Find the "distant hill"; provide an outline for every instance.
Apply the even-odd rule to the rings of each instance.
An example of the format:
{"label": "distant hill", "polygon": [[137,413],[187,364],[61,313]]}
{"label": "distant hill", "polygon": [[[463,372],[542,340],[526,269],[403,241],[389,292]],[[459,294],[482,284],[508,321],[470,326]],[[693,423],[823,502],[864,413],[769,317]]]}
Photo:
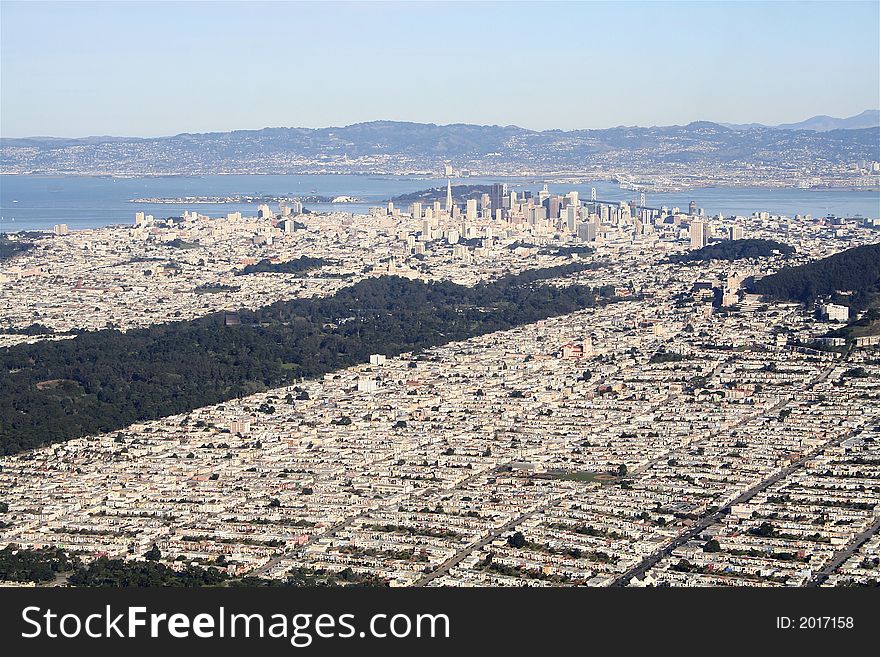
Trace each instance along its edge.
{"label": "distant hill", "polygon": [[866,110],[860,114],[845,118],[838,118],[822,115],[815,116],[800,122],[788,124],[782,124],[776,127],[780,129],[793,130],[810,130],[822,132],[834,130],[870,128],[880,126],[880,110]]}
{"label": "distant hill", "polygon": [[880,244],[852,248],[831,256],[802,265],[784,268],[776,273],[754,281],[748,286],[750,291],[778,299],[811,303],[821,296],[829,298],[834,302],[859,310],[864,309],[880,300]]}
{"label": "distant hill", "polygon": [[757,123],[739,124],[722,123],[723,126],[739,131],[760,128],[773,128],[781,130],[807,130],[819,132],[824,132],[836,130],[848,130],[868,128],[875,128],[880,126],[880,110],[872,109],[847,118],[838,118],[825,115],[818,115],[800,122],[783,124],[775,126],[769,126]]}
{"label": "distant hill", "polygon": [[769,257],[776,252],[786,255],[794,253],[795,249],[789,245],[771,240],[761,239],[742,239],[740,240],[726,240],[711,244],[699,249],[681,254],[674,255],[669,258],[671,262],[690,262],[714,260],[726,260],[731,261],[748,258]]}
{"label": "distant hill", "polygon": [[824,132],[770,128],[735,130],[712,122],[696,122],[683,126],[621,127],[600,130],[536,131],[513,126],[455,124],[445,125],[384,121],[377,121],[340,127],[318,128],[270,128],[152,138],[93,137],[82,139],[0,139],[0,168],[7,173],[21,173],[105,175],[196,175],[222,173],[388,173],[437,171],[445,160],[459,167],[498,173],[527,170],[537,173],[580,170],[593,165],[607,170],[631,168],[633,161],[645,167],[732,167],[760,162],[769,167],[791,168],[792,163],[819,168],[861,159],[880,160],[880,127]]}

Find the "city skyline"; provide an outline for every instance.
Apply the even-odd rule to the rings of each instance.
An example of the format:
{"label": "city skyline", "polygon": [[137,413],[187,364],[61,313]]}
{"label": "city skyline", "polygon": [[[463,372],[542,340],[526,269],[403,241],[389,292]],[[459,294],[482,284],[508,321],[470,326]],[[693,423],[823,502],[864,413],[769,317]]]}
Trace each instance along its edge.
{"label": "city skyline", "polygon": [[624,125],[681,125],[696,121],[778,124],[799,121],[815,115],[848,116],[880,106],[877,21],[878,3],[501,3],[262,3],[258,13],[241,3],[27,3],[3,1],[2,6],[2,136],[158,136],[281,126],[320,127],[389,120],[445,124],[516,125],[535,130],[595,129]]}

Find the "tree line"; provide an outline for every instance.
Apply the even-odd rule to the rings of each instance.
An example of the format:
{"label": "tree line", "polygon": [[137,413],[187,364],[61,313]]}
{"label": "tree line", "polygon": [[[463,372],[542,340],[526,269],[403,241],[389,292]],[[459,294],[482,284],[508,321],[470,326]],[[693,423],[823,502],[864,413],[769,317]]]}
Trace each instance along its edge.
{"label": "tree line", "polygon": [[738,240],[725,240],[705,246],[699,249],[680,254],[676,254],[669,257],[669,262],[695,262],[713,260],[723,260],[732,261],[749,258],[769,257],[778,252],[786,256],[793,254],[796,250],[787,244],[772,240],[751,238]]}

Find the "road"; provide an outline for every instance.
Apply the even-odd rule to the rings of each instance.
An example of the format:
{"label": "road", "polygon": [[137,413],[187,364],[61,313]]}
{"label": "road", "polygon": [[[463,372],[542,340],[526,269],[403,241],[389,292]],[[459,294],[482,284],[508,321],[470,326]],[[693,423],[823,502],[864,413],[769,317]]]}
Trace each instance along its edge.
{"label": "road", "polygon": [[[627,586],[633,577],[643,577],[647,571],[675,549],[697,536],[723,517],[729,510],[729,506],[745,502],[797,469],[805,462],[828,447],[842,442],[858,432],[850,432],[818,447],[784,469],[779,471],[750,488],[717,512],[704,518],[697,524],[659,550],[650,554],[637,564],[615,579],[611,586]],[[735,424],[723,430],[726,434],[760,416],[771,416],[786,406],[791,400],[790,396],[782,399],[769,409],[758,411],[745,417]],[[834,369],[847,359],[849,351],[838,361],[834,361],[804,387],[809,389],[826,379]],[[723,432],[717,431],[690,445],[695,446],[712,439]],[[661,456],[639,468],[640,472],[666,457]],[[712,375],[716,374],[720,364],[713,370]]]}
{"label": "road", "polygon": [[[369,513],[374,509],[345,517],[340,521],[321,532],[311,535],[304,545],[310,545],[326,537],[333,536],[340,530],[350,525],[357,520],[369,517]],[[504,464],[495,467],[481,470],[475,472],[448,489],[431,492],[442,494],[448,493],[462,486],[466,485],[476,478],[492,472],[504,470],[509,464]],[[270,558],[267,563],[251,572],[250,576],[262,576],[283,561],[289,558],[293,551],[287,550]],[[302,549],[302,545],[295,549]],[[428,494],[428,490],[423,494]]]}
{"label": "road", "polygon": [[860,548],[865,543],[875,534],[880,530],[880,517],[878,517],[873,524],[864,531],[859,534],[842,549],[835,553],[823,569],[816,573],[807,586],[812,587],[817,587],[822,585],[828,577],[832,574]]}
{"label": "road", "polygon": [[445,574],[475,550],[481,549],[493,541],[531,517],[558,503],[560,499],[555,499],[550,502],[523,514],[492,530],[485,536],[476,542],[468,545],[457,552],[451,557],[439,565],[435,570],[416,581],[413,586],[424,586],[439,577]]}
{"label": "road", "polygon": [[[479,540],[464,547],[432,571],[416,581],[414,586],[423,586],[446,573],[474,551],[483,547],[529,518],[558,502],[555,498],[546,504],[525,513],[492,530]],[[704,519],[658,552],[651,555],[616,579],[612,586],[625,586],[633,576],[641,576],[667,554],[703,531],[726,513],[722,510]],[[848,437],[847,435],[820,446],[794,463],[751,488],[730,504],[737,504],[744,502],[789,474],[825,448]],[[349,516],[320,533],[309,536],[306,546],[334,534],[359,519],[368,517],[368,511]],[[750,421],[758,416],[774,414],[789,403],[791,397],[786,397],[770,408],[750,414],[723,431],[728,432]],[[272,557],[266,564],[252,572],[252,576],[261,576],[292,555],[289,550]],[[493,468],[476,472],[441,493],[448,493],[491,471],[503,471],[508,464],[503,464]],[[632,471],[629,476],[636,475],[668,457],[666,453],[643,464]],[[841,360],[830,365],[807,385],[808,388],[825,379]],[[723,432],[717,430],[690,445],[695,446],[710,440]],[[715,376],[723,363],[719,362],[711,372],[709,377]]]}
{"label": "road", "polygon": [[626,586],[633,577],[643,577],[647,571],[675,549],[693,539],[710,526],[723,518],[729,511],[731,506],[747,502],[755,496],[789,475],[826,449],[838,445],[862,430],[856,430],[842,435],[813,449],[785,468],[776,472],[747,490],[718,511],[704,518],[698,523],[659,550],[644,558],[641,562],[624,573],[613,582],[611,586]]}

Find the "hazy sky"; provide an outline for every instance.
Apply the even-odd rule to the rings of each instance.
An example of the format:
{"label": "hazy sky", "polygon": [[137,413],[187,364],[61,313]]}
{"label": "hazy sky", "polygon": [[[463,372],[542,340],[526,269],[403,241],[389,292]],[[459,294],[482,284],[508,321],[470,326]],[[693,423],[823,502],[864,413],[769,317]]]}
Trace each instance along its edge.
{"label": "hazy sky", "polygon": [[158,135],[278,126],[321,127],[381,119],[442,123],[514,124],[535,129],[681,124],[696,120],[775,123],[798,121],[816,114],[848,116],[880,105],[880,2],[803,2],[431,3],[293,3],[139,2],[64,3],[0,1],[0,134],[6,136]]}

